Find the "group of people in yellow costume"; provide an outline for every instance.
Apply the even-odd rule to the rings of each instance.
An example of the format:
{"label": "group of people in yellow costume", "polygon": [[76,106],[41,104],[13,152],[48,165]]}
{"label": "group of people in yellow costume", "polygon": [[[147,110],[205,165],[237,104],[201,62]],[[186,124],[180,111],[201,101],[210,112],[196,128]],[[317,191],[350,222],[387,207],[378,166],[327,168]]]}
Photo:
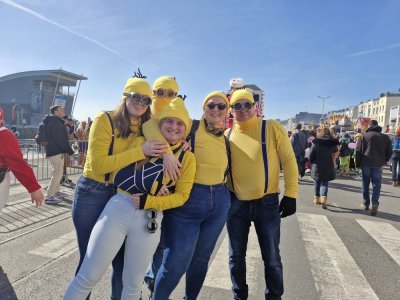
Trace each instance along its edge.
{"label": "group of people in yellow costume", "polygon": [[[91,127],[84,173],[77,183],[72,213],[77,236],[80,258],[75,277],[65,293],[64,299],[86,299],[112,262],[111,299],[141,299],[141,290],[144,280],[152,291],[151,299],[168,299],[185,273],[186,275],[185,300],[197,299],[205,279],[210,258],[222,229],[226,224],[230,242],[229,263],[231,274],[234,299],[248,299],[245,259],[249,229],[254,222],[265,266],[266,299],[280,299],[283,293],[283,275],[279,248],[281,219],[296,212],[297,182],[297,166],[291,145],[283,127],[275,121],[265,121],[256,116],[252,90],[244,88],[236,90],[229,99],[224,93],[217,91],[209,93],[204,99],[202,107],[203,113],[201,120],[191,120],[184,101],[178,96],[179,85],[173,76],[164,76],[155,80],[152,88],[144,78],[136,77],[128,79],[122,94],[122,101],[114,111],[98,113]],[[229,109],[236,120],[234,126],[224,132],[222,126]],[[279,181],[280,165],[283,169],[285,190],[279,202]]]}

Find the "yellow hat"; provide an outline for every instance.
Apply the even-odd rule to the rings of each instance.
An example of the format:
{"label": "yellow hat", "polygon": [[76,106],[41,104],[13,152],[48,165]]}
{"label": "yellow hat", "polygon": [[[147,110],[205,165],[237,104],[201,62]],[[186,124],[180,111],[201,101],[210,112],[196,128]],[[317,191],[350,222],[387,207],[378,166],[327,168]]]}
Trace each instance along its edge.
{"label": "yellow hat", "polygon": [[156,79],[153,84],[153,90],[156,90],[160,88],[167,89],[171,89],[176,93],[178,93],[179,89],[178,83],[177,82],[174,77],[170,76],[163,76]]}
{"label": "yellow hat", "polygon": [[[152,94],[152,92],[150,86],[148,82],[142,78],[132,77],[134,78],[129,78],[126,83],[123,93],[135,93],[133,92],[139,93],[143,95],[145,95],[151,98]],[[127,97],[123,95],[122,100],[123,100]]]}
{"label": "yellow hat", "polygon": [[216,91],[209,93],[205,98],[203,104],[203,111],[205,107],[208,100],[213,97],[221,97],[225,102],[228,108],[229,106],[229,102],[227,97],[223,92],[217,91]]}
{"label": "yellow hat", "polygon": [[163,108],[160,114],[159,119],[160,121],[165,118],[176,118],[180,120],[185,124],[186,128],[185,137],[186,137],[190,130],[190,117],[187,109],[186,108],[182,99],[178,97],[176,97],[168,104]]}
{"label": "yellow hat", "polygon": [[239,89],[234,91],[231,97],[230,102],[231,107],[236,102],[239,100],[243,99],[247,100],[251,103],[254,103],[253,90],[248,88],[244,88],[246,89]]}

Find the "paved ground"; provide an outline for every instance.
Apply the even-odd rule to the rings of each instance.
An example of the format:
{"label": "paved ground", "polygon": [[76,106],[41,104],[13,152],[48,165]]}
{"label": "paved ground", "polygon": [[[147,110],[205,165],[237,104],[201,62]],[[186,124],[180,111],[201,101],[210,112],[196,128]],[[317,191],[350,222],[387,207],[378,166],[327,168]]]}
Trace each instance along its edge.
{"label": "paved ground", "polygon": [[[395,188],[389,185],[388,170],[385,171],[379,215],[375,218],[359,208],[361,201],[361,181],[340,177],[330,184],[328,210],[323,210],[320,206],[312,204],[313,190],[313,181],[307,176],[300,184],[297,215],[282,219],[281,252],[284,268],[285,292],[283,299],[400,299],[400,188]],[[65,203],[55,205],[47,205],[37,208],[33,207],[25,190],[19,186],[14,186],[11,192],[11,198],[0,217],[0,299],[61,299],[68,284],[72,279],[78,258],[75,235],[70,215],[70,211],[73,197],[73,189],[63,187],[63,191],[67,194]],[[214,253],[206,280],[199,299],[232,299],[228,266],[228,239],[224,230]],[[263,299],[264,284],[263,267],[255,233],[251,231],[247,256],[247,274],[250,291],[250,299]],[[108,271],[92,293],[92,299],[109,299],[109,273]],[[181,300],[184,292],[184,279],[170,298]],[[147,290],[143,287],[144,299],[148,296]]]}

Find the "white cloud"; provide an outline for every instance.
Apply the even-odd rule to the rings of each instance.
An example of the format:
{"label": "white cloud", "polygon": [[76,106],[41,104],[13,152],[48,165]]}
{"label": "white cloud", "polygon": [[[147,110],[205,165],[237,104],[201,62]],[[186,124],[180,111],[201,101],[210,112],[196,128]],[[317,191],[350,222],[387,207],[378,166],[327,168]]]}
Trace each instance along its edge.
{"label": "white cloud", "polygon": [[400,43],[394,43],[396,44],[389,45],[385,47],[368,50],[354,53],[348,55],[347,57],[355,57],[363,55],[371,54],[374,53],[384,51],[395,48],[400,48]]}

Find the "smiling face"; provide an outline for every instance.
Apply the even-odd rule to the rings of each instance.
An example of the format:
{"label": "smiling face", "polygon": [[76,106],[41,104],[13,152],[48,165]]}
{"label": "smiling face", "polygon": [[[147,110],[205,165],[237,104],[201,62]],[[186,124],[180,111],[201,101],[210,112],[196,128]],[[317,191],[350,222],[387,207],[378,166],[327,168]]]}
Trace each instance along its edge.
{"label": "smiling face", "polygon": [[[224,99],[218,96],[212,96],[207,102],[204,108],[204,117],[208,124],[216,125],[220,125],[222,123],[226,116],[228,107],[227,109],[226,103]],[[222,110],[219,108],[223,108]]]}
{"label": "smiling face", "polygon": [[133,101],[135,100],[131,97],[127,96],[125,100],[125,102],[126,108],[131,119],[134,118],[138,118],[142,116],[146,111],[149,107],[148,105],[143,105],[142,102]]}
{"label": "smiling face", "polygon": [[175,118],[165,118],[161,120],[160,130],[163,135],[168,142],[169,143],[173,145],[177,143],[179,140],[183,139],[185,134],[186,128],[184,122],[179,119]]}
{"label": "smiling face", "polygon": [[250,109],[246,109],[245,106],[245,102],[250,103],[248,100],[244,99],[240,99],[234,103],[239,103],[244,107],[240,110],[242,111],[235,110],[235,109],[233,106],[231,109],[232,114],[235,120],[239,122],[244,122],[252,118],[256,113],[255,106],[253,105],[252,104]]}

